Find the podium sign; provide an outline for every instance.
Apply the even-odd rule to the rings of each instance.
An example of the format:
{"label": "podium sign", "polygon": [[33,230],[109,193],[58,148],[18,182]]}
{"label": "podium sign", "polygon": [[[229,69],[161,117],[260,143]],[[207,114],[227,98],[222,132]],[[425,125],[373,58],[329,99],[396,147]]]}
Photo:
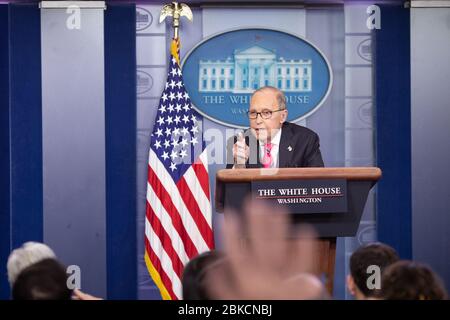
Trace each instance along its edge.
{"label": "podium sign", "polygon": [[316,180],[287,180],[255,181],[251,182],[251,188],[254,200],[264,200],[276,206],[284,206],[293,214],[335,213],[340,213],[347,212],[347,183],[345,179],[320,179]]}
{"label": "podium sign", "polygon": [[[294,224],[305,223],[312,225],[316,230],[319,236],[323,238],[334,237],[352,237],[356,234],[369,192],[381,176],[381,169],[372,167],[366,168],[280,168],[275,170],[269,169],[225,169],[217,172],[215,202],[217,212],[223,212],[227,209],[242,214],[242,206],[248,196],[254,197],[259,195],[269,200],[272,196],[273,205],[281,207],[286,207],[290,209],[291,220]],[[309,201],[316,201],[316,198],[320,198],[322,203],[300,203],[301,196],[296,195],[292,198],[284,198],[293,200],[282,200],[283,204],[278,203],[282,192],[286,193],[286,189],[304,189],[308,190],[297,190],[296,193],[308,193],[306,199],[314,199]],[[327,197],[310,197],[314,188],[335,188],[327,190],[317,190],[322,193],[328,192]],[[338,194],[342,194],[342,197],[334,197]]]}

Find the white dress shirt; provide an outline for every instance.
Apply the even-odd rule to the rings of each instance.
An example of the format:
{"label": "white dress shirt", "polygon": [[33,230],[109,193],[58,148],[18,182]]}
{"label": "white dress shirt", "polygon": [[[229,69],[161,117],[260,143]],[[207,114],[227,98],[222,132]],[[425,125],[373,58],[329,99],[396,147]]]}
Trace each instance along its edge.
{"label": "white dress shirt", "polygon": [[[280,128],[273,138],[271,140],[272,148],[270,153],[272,157],[272,162],[270,168],[278,168],[279,160],[279,148],[281,136],[281,133],[282,129]],[[260,162],[261,162],[264,156],[264,147],[265,143],[260,141],[259,142],[259,156]]]}

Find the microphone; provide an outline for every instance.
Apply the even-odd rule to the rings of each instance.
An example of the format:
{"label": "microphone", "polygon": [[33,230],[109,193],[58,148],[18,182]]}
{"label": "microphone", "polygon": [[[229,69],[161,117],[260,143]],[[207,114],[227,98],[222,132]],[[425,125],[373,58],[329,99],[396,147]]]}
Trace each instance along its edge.
{"label": "microphone", "polygon": [[247,166],[245,165],[246,161],[245,152],[246,144],[243,131],[239,131],[236,137],[237,137],[237,142],[236,140],[237,148],[234,168],[244,168]]}

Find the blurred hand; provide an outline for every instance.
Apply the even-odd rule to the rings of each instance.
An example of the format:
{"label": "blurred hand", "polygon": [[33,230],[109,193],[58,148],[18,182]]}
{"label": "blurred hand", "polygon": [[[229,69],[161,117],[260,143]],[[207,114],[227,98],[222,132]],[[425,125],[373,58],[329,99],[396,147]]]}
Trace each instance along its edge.
{"label": "blurred hand", "polygon": [[89,294],[87,294],[77,289],[74,289],[73,291],[72,300],[102,300],[104,299],[93,296]]}
{"label": "blurred hand", "polygon": [[275,213],[273,207],[265,205],[260,202],[248,201],[245,207],[246,232],[244,232],[235,213],[227,213],[224,229],[225,243],[225,251],[228,262],[222,266],[220,272],[216,269],[213,274],[207,274],[207,280],[212,296],[218,299],[314,299],[323,297],[325,290],[318,278],[312,274],[316,261],[316,235],[310,227],[303,227],[293,236],[289,231],[289,218],[287,212],[278,207]]}

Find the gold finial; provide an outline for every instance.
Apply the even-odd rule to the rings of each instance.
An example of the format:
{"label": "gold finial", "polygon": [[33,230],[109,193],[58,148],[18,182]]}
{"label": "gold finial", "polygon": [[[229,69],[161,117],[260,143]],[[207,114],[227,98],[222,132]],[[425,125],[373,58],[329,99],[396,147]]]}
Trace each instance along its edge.
{"label": "gold finial", "polygon": [[174,35],[173,39],[178,39],[178,32],[180,23],[179,21],[181,16],[185,16],[188,20],[192,21],[193,17],[191,9],[186,4],[182,3],[180,4],[176,2],[171,2],[173,3],[164,5],[161,11],[159,21],[160,23],[164,21],[167,16],[173,16],[173,21]]}

